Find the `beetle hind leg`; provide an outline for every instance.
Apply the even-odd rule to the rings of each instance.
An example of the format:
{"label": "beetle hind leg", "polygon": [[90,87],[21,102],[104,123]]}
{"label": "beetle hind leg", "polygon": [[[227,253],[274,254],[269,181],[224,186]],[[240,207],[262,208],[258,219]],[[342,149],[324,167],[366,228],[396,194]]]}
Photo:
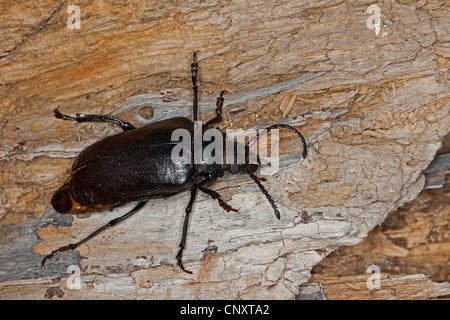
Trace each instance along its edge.
{"label": "beetle hind leg", "polygon": [[83,114],[77,113],[75,117],[70,116],[60,113],[58,109],[55,109],[54,112],[56,118],[64,120],[68,120],[80,122],[110,122],[115,123],[119,125],[123,131],[128,131],[136,128],[131,124],[123,121],[115,117],[110,116],[106,115],[88,114]]}
{"label": "beetle hind leg", "polygon": [[75,249],[86,242],[94,237],[106,229],[113,226],[129,217],[141,209],[148,201],[141,201],[130,211],[124,215],[110,221],[106,224],[92,233],[90,235],[78,242],[61,247],[51,252],[49,255],[45,256],[41,264],[42,267],[44,267],[46,261],[50,259],[57,253]]}

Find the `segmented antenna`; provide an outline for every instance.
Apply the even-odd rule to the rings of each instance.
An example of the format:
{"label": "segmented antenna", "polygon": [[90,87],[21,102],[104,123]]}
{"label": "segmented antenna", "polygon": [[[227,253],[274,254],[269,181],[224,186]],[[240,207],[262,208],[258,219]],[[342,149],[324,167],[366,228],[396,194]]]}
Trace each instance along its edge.
{"label": "segmented antenna", "polygon": [[260,181],[260,178],[253,174],[248,166],[246,166],[246,171],[249,175],[254,181],[258,186],[267,199],[271,205],[278,220],[280,219],[280,213],[275,203],[275,202]]}
{"label": "segmented antenna", "polygon": [[[283,124],[274,124],[264,129],[262,133],[258,133],[256,137],[254,137],[249,141],[245,147],[246,147],[246,151],[255,143],[257,142],[260,137],[266,134],[272,130],[272,129],[279,128],[285,128],[290,130],[296,133],[299,138],[301,139],[303,146],[303,151],[302,155],[305,159],[307,155],[307,146],[306,141],[302,134],[295,128],[289,125]],[[260,164],[260,160],[258,155],[257,157],[258,161],[258,164]]]}
{"label": "segmented antenna", "polygon": [[[290,130],[296,133],[301,140],[303,145],[303,151],[302,155],[305,159],[307,155],[307,148],[306,141],[302,134],[298,130],[291,126],[284,124],[274,124],[264,129],[264,131],[251,139],[245,146],[246,155],[250,155],[249,149],[253,144],[257,142],[260,137],[266,134],[271,130],[277,128],[285,128]],[[245,167],[245,170],[258,186],[265,196],[271,205],[277,218],[280,219],[280,213],[274,201],[270,195],[261,182],[261,178],[257,177],[250,169],[248,163]],[[260,156],[256,154],[258,164],[261,165]]]}

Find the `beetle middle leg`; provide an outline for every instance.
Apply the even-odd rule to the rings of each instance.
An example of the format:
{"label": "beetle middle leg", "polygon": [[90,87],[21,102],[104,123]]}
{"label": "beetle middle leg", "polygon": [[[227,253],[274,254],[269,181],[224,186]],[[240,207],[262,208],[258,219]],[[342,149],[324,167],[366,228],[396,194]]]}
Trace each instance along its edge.
{"label": "beetle middle leg", "polygon": [[220,206],[226,211],[228,212],[232,211],[234,212],[238,212],[238,209],[235,209],[233,208],[223,200],[220,194],[213,190],[207,188],[201,185],[200,184],[199,188],[201,191],[207,194],[213,198],[213,199],[218,201]]}
{"label": "beetle middle leg", "polygon": [[194,184],[191,191],[191,197],[187,207],[186,206],[185,213],[185,217],[183,225],[182,234],[182,238],[178,248],[180,248],[176,256],[178,266],[185,272],[192,274],[192,272],[188,270],[186,270],[182,262],[182,255],[186,245],[187,234],[188,228],[189,218],[192,211],[192,207],[194,203],[197,193],[199,185],[200,184]]}
{"label": "beetle middle leg", "polygon": [[194,97],[193,102],[193,120],[197,122],[198,112],[198,92],[197,77],[198,71],[197,52],[199,51],[194,51],[193,56],[193,60],[191,64],[192,81]]}
{"label": "beetle middle leg", "polygon": [[66,120],[70,120],[80,122],[110,122],[118,124],[122,129],[123,131],[127,131],[135,129],[135,127],[131,124],[127,122],[125,122],[115,117],[105,115],[91,114],[83,114],[77,113],[75,117],[70,116],[60,113],[58,109],[54,109],[55,116],[56,118]]}
{"label": "beetle middle leg", "polygon": [[258,177],[255,175],[253,173],[249,168],[247,165],[246,170],[246,171],[249,175],[254,181],[258,186],[264,195],[271,205],[274,211],[275,215],[278,220],[280,219],[280,213],[277,207],[275,202],[271,196],[260,181],[265,181],[265,179],[263,178]]}
{"label": "beetle middle leg", "polygon": [[94,237],[106,229],[113,226],[129,217],[140,210],[148,201],[141,201],[130,211],[124,215],[110,221],[106,224],[92,233],[88,236],[80,241],[66,246],[61,247],[51,252],[49,255],[45,256],[41,264],[42,268],[47,260],[50,259],[57,253],[75,249],[86,242]]}

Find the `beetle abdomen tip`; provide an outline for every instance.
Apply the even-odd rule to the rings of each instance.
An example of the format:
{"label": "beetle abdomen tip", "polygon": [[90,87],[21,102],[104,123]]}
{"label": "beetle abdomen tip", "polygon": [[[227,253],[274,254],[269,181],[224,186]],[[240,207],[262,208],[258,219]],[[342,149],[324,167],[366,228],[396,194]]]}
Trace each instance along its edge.
{"label": "beetle abdomen tip", "polygon": [[67,183],[60,188],[56,191],[52,198],[51,202],[54,209],[59,212],[61,213],[65,213],[69,212],[72,208],[73,203],[70,195],[69,186]]}

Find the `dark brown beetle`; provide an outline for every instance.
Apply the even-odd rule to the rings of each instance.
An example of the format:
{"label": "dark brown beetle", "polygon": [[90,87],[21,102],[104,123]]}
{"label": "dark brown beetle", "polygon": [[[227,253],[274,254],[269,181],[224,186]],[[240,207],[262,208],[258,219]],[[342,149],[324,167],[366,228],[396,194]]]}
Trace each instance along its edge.
{"label": "dark brown beetle", "polygon": [[[83,150],[72,165],[72,173],[62,186],[54,194],[51,202],[55,210],[62,213],[76,214],[106,209],[134,201],[140,201],[131,211],[122,216],[111,221],[80,241],[55,250],[43,259],[42,264],[59,252],[75,249],[104,230],[131,216],[144,206],[149,199],[169,197],[189,189],[191,190],[190,200],[186,208],[181,240],[176,258],[179,267],[184,271],[190,273],[182,264],[182,255],[186,242],[189,218],[198,190],[203,191],[217,201],[225,211],[237,211],[225,202],[218,193],[207,187],[228,172],[235,174],[241,172],[247,173],[256,183],[272,206],[276,216],[279,220],[280,214],[275,203],[262,184],[260,179],[254,174],[261,164],[258,156],[256,165],[249,162],[249,147],[264,134],[275,128],[286,128],[295,132],[303,143],[303,157],[307,156],[306,141],[300,132],[291,126],[280,124],[271,125],[261,134],[245,145],[246,155],[246,163],[240,164],[236,161],[232,163],[199,163],[177,164],[172,161],[171,152],[180,141],[172,141],[172,132],[177,129],[186,129],[193,137],[194,133],[194,122],[188,118],[178,117],[149,124],[137,129],[131,124],[111,116],[88,114],[78,114],[74,117],[62,114],[55,109],[55,116],[60,119],[81,122],[112,122],[120,125],[124,132],[102,139]],[[198,66],[196,52],[194,52],[191,66],[194,97],[193,104],[193,120],[197,122],[197,111],[198,91],[197,80]],[[224,100],[222,91],[216,102],[216,116],[201,127],[203,132],[222,121],[222,109]],[[235,150],[238,143],[234,143]],[[192,158],[194,154],[192,145]]]}

